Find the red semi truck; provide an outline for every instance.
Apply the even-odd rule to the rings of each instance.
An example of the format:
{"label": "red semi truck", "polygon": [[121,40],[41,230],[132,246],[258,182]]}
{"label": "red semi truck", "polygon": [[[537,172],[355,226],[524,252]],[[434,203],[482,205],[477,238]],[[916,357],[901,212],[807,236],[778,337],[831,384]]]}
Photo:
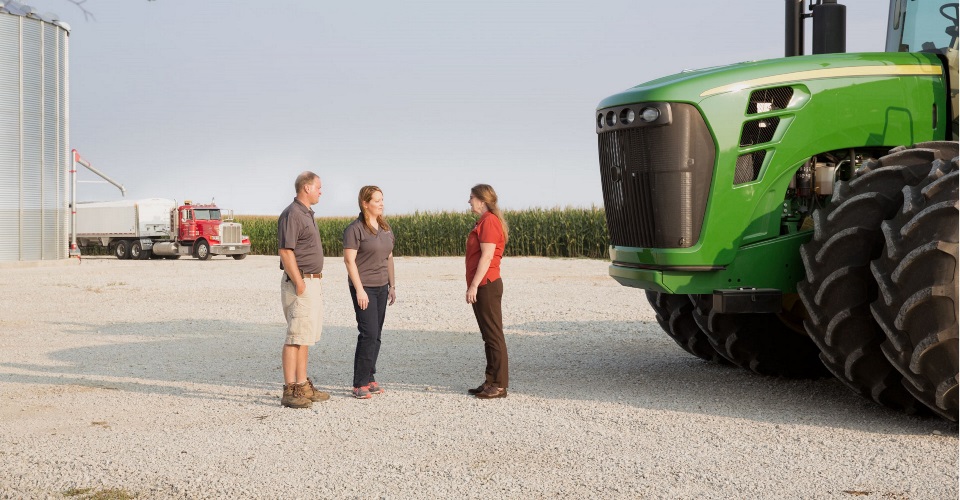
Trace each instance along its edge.
{"label": "red semi truck", "polygon": [[139,200],[86,203],[76,203],[76,241],[80,248],[96,246],[106,247],[119,259],[178,258],[183,255],[190,255],[204,261],[215,255],[228,255],[238,260],[245,258],[251,248],[249,238],[241,233],[241,224],[232,221],[230,214],[225,217],[220,208],[213,204],[194,205],[189,200],[180,205],[174,200],[157,198]]}

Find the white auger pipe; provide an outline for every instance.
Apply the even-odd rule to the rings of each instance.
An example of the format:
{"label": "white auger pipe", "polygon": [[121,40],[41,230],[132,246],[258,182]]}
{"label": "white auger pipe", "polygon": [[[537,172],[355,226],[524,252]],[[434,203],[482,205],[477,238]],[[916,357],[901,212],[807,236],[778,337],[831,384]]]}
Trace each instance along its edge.
{"label": "white auger pipe", "polygon": [[92,167],[90,163],[81,158],[77,150],[73,148],[72,153],[72,163],[70,172],[72,177],[71,200],[71,224],[72,230],[71,235],[70,256],[79,256],[80,254],[76,238],[76,204],[77,164],[81,165],[115,186],[121,191],[121,195],[125,196],[125,187],[98,170]]}

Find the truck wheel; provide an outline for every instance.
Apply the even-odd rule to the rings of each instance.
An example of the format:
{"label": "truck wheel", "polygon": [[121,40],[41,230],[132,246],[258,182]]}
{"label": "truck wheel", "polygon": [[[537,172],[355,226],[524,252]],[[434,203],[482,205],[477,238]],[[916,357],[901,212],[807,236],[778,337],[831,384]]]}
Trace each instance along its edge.
{"label": "truck wheel", "polygon": [[133,260],[140,260],[143,258],[142,247],[140,241],[133,241],[130,245],[128,250],[129,254],[129,258]]}
{"label": "truck wheel", "polygon": [[762,375],[777,376],[792,378],[817,378],[828,374],[818,357],[819,351],[809,338],[793,329],[781,316],[775,313],[725,314],[716,312],[712,307],[712,297],[708,295],[691,295],[690,300],[694,305],[693,316],[700,328],[705,333],[713,348],[721,355],[734,364]]}
{"label": "truck wheel", "polygon": [[194,251],[194,256],[201,260],[208,260],[211,256],[209,245],[206,241],[201,240],[196,243]]}
{"label": "truck wheel", "polygon": [[[879,287],[879,297],[871,306],[871,311],[887,336],[881,350],[903,376],[904,387],[915,397],[942,417],[956,421],[958,416],[958,220],[958,158],[954,157],[951,162],[937,160],[926,179],[917,186],[905,188],[902,210],[896,217],[883,223],[882,230],[885,240],[885,252],[871,264],[872,273]],[[955,155],[957,145],[953,143]]]}
{"label": "truck wheel", "polygon": [[728,362],[711,345],[706,335],[697,324],[692,315],[694,307],[687,295],[661,293],[647,290],[646,295],[647,299],[656,314],[657,321],[668,336],[687,352],[704,360],[724,363]]}
{"label": "truck wheel", "polygon": [[242,260],[247,257],[245,256],[248,254],[235,254],[231,256],[236,260]]}
{"label": "truck wheel", "polygon": [[877,284],[869,268],[870,261],[878,257],[883,249],[882,221],[894,216],[902,204],[904,186],[915,185],[925,178],[931,167],[931,163],[943,155],[940,149],[918,145],[913,148],[896,148],[880,159],[866,162],[851,182],[838,182],[829,206],[813,212],[814,234],[812,239],[800,248],[806,276],[798,285],[798,291],[809,314],[804,326],[808,334],[820,349],[822,362],[840,380],[856,392],[881,404],[910,413],[915,413],[924,409],[901,383],[902,377],[880,350],[885,335],[870,311],[870,305],[878,296]]}
{"label": "truck wheel", "polygon": [[119,259],[124,260],[129,258],[129,252],[130,246],[128,240],[120,240],[115,243],[113,252],[115,256]]}

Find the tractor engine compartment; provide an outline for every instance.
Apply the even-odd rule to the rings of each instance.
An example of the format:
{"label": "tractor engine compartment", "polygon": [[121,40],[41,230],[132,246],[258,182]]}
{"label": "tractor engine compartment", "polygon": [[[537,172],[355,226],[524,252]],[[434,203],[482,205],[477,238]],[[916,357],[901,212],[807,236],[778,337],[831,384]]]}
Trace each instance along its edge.
{"label": "tractor engine compartment", "polygon": [[814,210],[829,205],[837,181],[850,181],[866,162],[874,161],[887,154],[890,148],[852,148],[847,150],[839,150],[824,152],[813,156],[796,171],[785,193],[781,222],[781,235],[790,234],[798,231],[812,229],[812,221],[810,216]]}

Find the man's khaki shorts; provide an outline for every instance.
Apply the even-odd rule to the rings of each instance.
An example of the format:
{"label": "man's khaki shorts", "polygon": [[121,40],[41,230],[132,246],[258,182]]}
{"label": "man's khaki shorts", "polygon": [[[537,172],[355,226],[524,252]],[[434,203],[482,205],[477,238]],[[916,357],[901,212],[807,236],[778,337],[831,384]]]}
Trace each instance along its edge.
{"label": "man's khaki shorts", "polygon": [[302,296],[297,296],[294,282],[286,279],[286,275],[284,272],[281,276],[281,301],[285,318],[287,322],[286,345],[314,345],[320,338],[322,332],[323,312],[323,296],[321,279],[315,278],[304,278],[306,288]]}

